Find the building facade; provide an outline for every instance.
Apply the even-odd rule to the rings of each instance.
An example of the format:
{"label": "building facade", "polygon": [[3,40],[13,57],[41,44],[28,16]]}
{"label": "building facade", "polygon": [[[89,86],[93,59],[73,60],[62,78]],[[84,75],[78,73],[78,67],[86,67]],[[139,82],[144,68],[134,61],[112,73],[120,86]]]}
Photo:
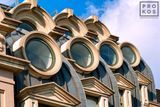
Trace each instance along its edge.
{"label": "building facade", "polygon": [[107,27],[99,20],[97,16],[91,16],[85,20],[80,19],[74,15],[73,10],[69,9],[65,9],[61,12],[52,17],[43,9],[37,5],[36,0],[27,0],[15,7],[6,9],[4,5],[0,10],[0,86],[0,107],[160,107],[160,106],[157,102],[155,86],[152,71],[146,63],[135,46],[128,42],[119,43],[119,38],[111,34]]}

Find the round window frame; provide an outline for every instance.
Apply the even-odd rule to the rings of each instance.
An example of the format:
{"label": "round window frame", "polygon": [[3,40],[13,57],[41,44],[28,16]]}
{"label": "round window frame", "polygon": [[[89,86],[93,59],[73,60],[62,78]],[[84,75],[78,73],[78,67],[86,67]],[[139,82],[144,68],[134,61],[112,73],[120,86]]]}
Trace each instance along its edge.
{"label": "round window frame", "polygon": [[87,66],[86,67],[82,66],[81,65],[77,63],[78,65],[84,68],[87,68],[91,66],[93,62],[94,59],[92,50],[90,48],[87,44],[81,41],[77,41],[73,43],[72,44],[70,48],[70,57],[76,62],[72,55],[71,50],[71,49],[73,45],[78,43],[78,44],[82,45],[87,49],[91,56],[91,63]]}
{"label": "round window frame", "polygon": [[[52,62],[50,66],[48,66],[50,67],[45,69],[47,70],[41,70],[42,69],[35,66],[32,64],[34,67],[40,70],[46,72],[46,71],[51,69],[55,64],[55,53],[54,53],[52,48],[51,47],[47,42],[40,38],[35,38],[37,37],[30,39],[27,41],[26,42],[25,49],[25,53],[28,60],[30,59],[27,57],[26,51],[26,47],[28,44],[29,43],[34,40],[35,42],[35,40],[39,42],[40,42],[45,45],[48,49],[52,57],[52,61],[50,62]],[[41,41],[39,41],[39,40],[40,40]]]}
{"label": "round window frame", "polygon": [[[74,61],[72,61],[74,66],[74,68],[75,66],[77,70],[78,69],[77,71],[81,73],[83,73],[87,74],[93,71],[98,67],[99,63],[99,53],[98,51],[92,42],[86,38],[82,37],[74,37],[70,39],[67,43],[67,47],[66,47],[67,49],[68,57]],[[81,42],[85,44],[88,48],[88,49],[91,53],[92,54],[92,58],[93,58],[90,66],[86,67],[83,67],[76,63],[72,56],[71,51],[70,53],[71,47],[74,43],[75,43],[77,42]]]}
{"label": "round window frame", "polygon": [[[27,34],[23,37],[22,38],[21,45],[22,43],[22,54],[25,59],[28,60],[28,57],[27,57],[25,49],[26,49],[26,46],[29,40],[36,38],[36,39],[40,39],[47,43],[50,48],[50,49],[54,54],[54,64],[53,66],[49,66],[51,67],[45,71],[45,72],[37,68],[33,65],[30,62],[28,69],[30,73],[34,76],[38,78],[48,78],[53,75],[57,73],[60,69],[62,65],[62,59],[60,50],[55,41],[50,37],[46,34],[42,32],[38,31],[34,31],[30,32],[29,34]],[[52,62],[53,64],[53,61]]]}
{"label": "round window frame", "polygon": [[[126,47],[129,47],[135,55],[135,61],[133,63],[130,63],[128,62],[132,67],[135,67],[139,65],[141,58],[140,54],[137,48],[134,45],[128,42],[124,42],[120,44],[120,48],[122,49],[124,47],[126,46]],[[124,58],[126,58],[123,56]],[[122,50],[121,50],[122,51]],[[123,53],[123,52],[122,53]],[[122,54],[123,55],[123,54]]]}
{"label": "round window frame", "polygon": [[[104,40],[96,44],[97,49],[98,48],[100,56],[102,57],[100,53],[100,50],[102,46],[106,44],[110,46],[114,51],[116,55],[116,59],[117,57],[116,62],[116,63],[112,65],[109,65],[108,63],[109,68],[111,68],[113,70],[117,69],[121,67],[123,63],[123,55],[121,51],[121,50],[117,44],[110,40]],[[106,60],[105,62],[107,63]]]}

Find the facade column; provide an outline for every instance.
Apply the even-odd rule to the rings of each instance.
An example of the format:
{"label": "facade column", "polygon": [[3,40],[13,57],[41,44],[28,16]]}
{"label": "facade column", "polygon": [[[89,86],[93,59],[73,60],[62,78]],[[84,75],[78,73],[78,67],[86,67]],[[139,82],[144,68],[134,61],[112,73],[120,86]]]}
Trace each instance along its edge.
{"label": "facade column", "polygon": [[99,105],[98,107],[109,107],[108,102],[108,98],[106,97],[100,97],[99,102],[98,106]]}
{"label": "facade column", "polygon": [[141,87],[140,93],[141,91],[141,103],[142,107],[146,107],[144,106],[149,103],[148,96],[148,91],[147,86],[143,85]]}
{"label": "facade column", "polygon": [[124,103],[124,107],[132,107],[131,92],[132,91],[126,90],[124,90],[123,98],[124,100],[123,99]]}

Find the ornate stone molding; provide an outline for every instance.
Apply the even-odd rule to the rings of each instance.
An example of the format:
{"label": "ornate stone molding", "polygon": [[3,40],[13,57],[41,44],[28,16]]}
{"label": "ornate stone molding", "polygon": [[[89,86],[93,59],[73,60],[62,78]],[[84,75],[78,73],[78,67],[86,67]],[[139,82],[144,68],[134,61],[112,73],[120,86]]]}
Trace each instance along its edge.
{"label": "ornate stone molding", "polygon": [[97,16],[91,16],[85,20],[85,23],[88,29],[89,30],[94,31],[97,35],[100,41],[103,40],[104,40],[108,39],[111,34],[107,27],[100,21],[99,20]]}
{"label": "ornate stone molding", "polygon": [[6,70],[10,72],[17,73],[21,72],[22,70],[26,70],[27,69],[30,62],[26,60],[22,59],[7,55],[1,54],[0,55],[0,68]]}
{"label": "ornate stone molding", "polygon": [[141,85],[146,85],[146,86],[150,84],[152,81],[147,77],[145,75],[138,71],[136,71],[137,76],[138,80]]}
{"label": "ornate stone molding", "polygon": [[96,44],[97,49],[98,48],[100,54],[100,50],[102,46],[106,44],[110,46],[111,48],[112,46],[112,48],[115,52],[116,54],[116,59],[117,57],[116,61],[117,59],[116,64],[111,65],[107,65],[114,71],[116,69],[120,68],[122,66],[123,62],[123,55],[121,51],[121,50],[117,44],[110,40],[102,40],[104,41],[100,41],[100,42]]}
{"label": "ornate stone molding", "polygon": [[69,107],[74,107],[79,104],[80,104],[80,101],[74,97],[62,88],[55,83],[53,82],[51,83],[47,83],[39,85],[38,85],[27,87],[21,90],[17,97],[18,99],[21,103],[25,102],[25,100],[29,99],[33,99],[37,101],[41,104],[45,104],[51,106],[56,106],[60,107],[58,106]]}
{"label": "ornate stone molding", "polygon": [[[77,68],[77,72],[84,73],[82,72],[86,73],[89,73],[96,69],[99,64],[99,55],[98,51],[92,42],[90,42],[87,38],[81,37],[74,37],[72,38],[61,46],[61,51],[66,58],[68,58],[71,63],[76,70]],[[93,55],[92,60],[93,61],[90,66],[86,67],[83,67],[77,64],[75,60],[73,58],[70,51],[71,50],[71,46],[75,43],[77,42],[81,42],[87,45],[88,48],[91,48],[89,49],[92,55]]]}
{"label": "ornate stone molding", "polygon": [[88,30],[85,24],[82,20],[75,16],[72,9],[69,9],[67,8],[65,9],[60,13],[54,16],[53,19],[56,25],[58,26],[62,26],[67,28],[71,30],[73,34],[73,36],[77,36],[75,37],[79,36],[82,37],[86,35]]}
{"label": "ornate stone molding", "polygon": [[81,80],[81,81],[84,89],[87,95],[95,96],[99,97],[100,96],[105,96],[106,97],[107,96],[108,97],[114,94],[114,92],[109,88],[101,82],[94,77],[89,77],[87,78]]}
{"label": "ornate stone molding", "polygon": [[18,40],[13,44],[13,51],[15,56],[18,57],[28,60],[27,55],[25,49],[28,41],[35,38],[40,39],[41,39],[47,43],[49,45],[53,52],[54,56],[55,57],[53,66],[50,67],[52,68],[47,69],[45,72],[41,70],[40,70],[32,65],[30,62],[29,67],[29,69],[28,67],[30,73],[34,76],[40,78],[38,77],[44,78],[48,78],[53,75],[57,73],[60,69],[62,64],[62,59],[60,50],[55,41],[48,35],[42,32],[38,31],[33,31],[29,33],[24,36]]}
{"label": "ornate stone molding", "polygon": [[134,52],[135,56],[135,61],[132,63],[129,64],[133,67],[139,66],[137,65],[140,63],[141,57],[139,52],[137,48],[132,44],[128,42],[124,42],[120,44],[120,47],[121,49],[126,46],[128,47]]}
{"label": "ornate stone molding", "polygon": [[116,78],[118,86],[120,89],[129,90],[133,90],[131,89],[135,88],[135,85],[127,79],[121,74],[119,73],[115,73],[114,75]]}
{"label": "ornate stone molding", "polygon": [[26,21],[32,24],[36,27],[36,30],[41,31],[42,31],[48,34],[50,32],[54,29],[55,25],[53,21],[51,16],[43,9],[38,6],[37,7],[37,3],[36,0],[27,0],[22,3],[13,8],[9,11],[11,13],[11,17],[14,19],[21,21]]}

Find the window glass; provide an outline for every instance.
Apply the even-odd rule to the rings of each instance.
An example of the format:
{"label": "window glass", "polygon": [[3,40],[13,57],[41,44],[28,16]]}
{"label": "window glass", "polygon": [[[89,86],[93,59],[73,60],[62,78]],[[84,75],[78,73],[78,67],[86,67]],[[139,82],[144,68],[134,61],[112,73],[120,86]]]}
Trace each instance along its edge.
{"label": "window glass", "polygon": [[117,56],[115,51],[110,45],[106,44],[102,45],[100,49],[100,53],[101,57],[105,60],[107,64],[112,65],[116,64],[117,60]]}
{"label": "window glass", "polygon": [[38,104],[38,107],[56,107],[54,106],[50,106],[43,104]]}
{"label": "window glass", "polygon": [[82,42],[77,42],[73,44],[72,44],[70,52],[71,52],[72,57],[76,62],[77,64],[83,67],[87,67],[91,65],[93,59],[92,54],[89,47],[84,43]]}
{"label": "window glass", "polygon": [[122,52],[125,59],[126,57],[126,59],[130,64],[134,63],[136,55],[135,57],[135,54],[131,48],[127,46],[125,46],[122,48]]}
{"label": "window glass", "polygon": [[87,100],[87,107],[98,107],[98,98],[96,97],[90,96],[86,96]]}
{"label": "window glass", "polygon": [[25,21],[19,25],[18,28],[28,31],[32,31],[36,29],[35,28],[31,23]]}
{"label": "window glass", "polygon": [[124,107],[124,102],[123,98],[124,90],[119,90],[120,102],[120,107]]}
{"label": "window glass", "polygon": [[54,62],[54,55],[52,50],[51,52],[51,49],[47,43],[46,43],[41,39],[33,39],[29,40],[27,44],[25,49],[27,57],[31,62],[33,66],[34,66],[39,69],[44,71],[50,68],[51,66]]}

